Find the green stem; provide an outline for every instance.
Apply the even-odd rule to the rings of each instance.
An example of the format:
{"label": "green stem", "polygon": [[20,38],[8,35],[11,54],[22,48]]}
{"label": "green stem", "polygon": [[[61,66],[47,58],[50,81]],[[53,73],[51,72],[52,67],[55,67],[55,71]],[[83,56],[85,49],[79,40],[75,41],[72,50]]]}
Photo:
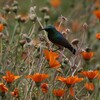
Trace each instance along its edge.
{"label": "green stem", "polygon": [[18,26],[18,22],[16,22],[14,29],[11,40],[10,44],[12,44],[12,41],[13,43],[15,33]]}

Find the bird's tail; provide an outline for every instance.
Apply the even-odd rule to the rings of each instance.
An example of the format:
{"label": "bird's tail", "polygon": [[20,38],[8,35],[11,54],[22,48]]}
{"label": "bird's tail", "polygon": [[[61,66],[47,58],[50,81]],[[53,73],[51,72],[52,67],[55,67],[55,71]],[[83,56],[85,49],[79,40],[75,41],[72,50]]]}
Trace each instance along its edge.
{"label": "bird's tail", "polygon": [[67,44],[66,48],[68,48],[74,55],[76,53],[76,49],[71,46],[73,45],[69,44],[70,45]]}

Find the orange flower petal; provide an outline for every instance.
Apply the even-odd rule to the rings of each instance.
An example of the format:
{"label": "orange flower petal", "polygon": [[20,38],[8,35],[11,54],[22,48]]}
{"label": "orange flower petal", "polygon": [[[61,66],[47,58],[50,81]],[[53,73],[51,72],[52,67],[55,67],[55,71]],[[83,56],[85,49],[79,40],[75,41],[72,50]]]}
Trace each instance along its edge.
{"label": "orange flower petal", "polygon": [[85,86],[86,89],[90,91],[93,91],[94,89],[94,84],[92,83],[86,83]]}
{"label": "orange flower petal", "polygon": [[70,95],[73,96],[75,95],[74,89],[72,87],[68,88],[70,89]]}
{"label": "orange flower petal", "polygon": [[42,85],[41,83],[41,88],[43,93],[47,93],[48,91],[48,84],[47,83],[43,83]]}
{"label": "orange flower petal", "polygon": [[96,36],[97,39],[100,40],[100,33],[97,33]]}
{"label": "orange flower petal", "polygon": [[54,89],[53,92],[54,95],[58,97],[60,97],[64,96],[65,90],[63,89]]}
{"label": "orange flower petal", "polygon": [[82,52],[82,54],[81,52],[82,56],[85,60],[89,60],[94,56],[94,52]]}
{"label": "orange flower petal", "polygon": [[50,60],[50,57],[54,57],[56,60],[59,56],[59,54],[55,52],[53,52],[50,50],[51,51],[47,50],[44,50],[44,54],[45,54],[47,60]]}
{"label": "orange flower petal", "polygon": [[49,64],[51,68],[57,68],[61,66],[61,64],[56,60],[55,59],[53,56],[50,56],[50,59]]}
{"label": "orange flower petal", "polygon": [[21,76],[16,76],[12,73],[10,71],[6,71],[6,76],[1,77],[7,82],[10,83],[19,78]]}
{"label": "orange flower petal", "polygon": [[26,76],[26,78],[30,78],[34,81],[38,83],[39,82],[40,83],[44,80],[50,76],[47,74],[43,74],[37,73],[33,75]]}
{"label": "orange flower petal", "polygon": [[50,3],[52,7],[56,8],[60,6],[61,4],[61,0],[50,0]]}
{"label": "orange flower petal", "polygon": [[100,79],[100,73],[97,78]]}
{"label": "orange flower petal", "polygon": [[2,32],[4,28],[4,25],[2,24],[0,24],[0,32]]}
{"label": "orange flower petal", "polygon": [[2,93],[3,91],[3,93],[8,91],[8,88],[2,83],[0,83],[0,89]]}
{"label": "orange flower petal", "polygon": [[71,76],[66,78],[62,77],[57,77],[57,81],[58,80],[68,85],[71,85],[82,81],[84,79],[82,78],[78,78],[78,76]]}
{"label": "orange flower petal", "polygon": [[92,13],[99,19],[100,19],[100,10],[96,10]]}
{"label": "orange flower petal", "polygon": [[47,60],[49,60],[49,51],[48,50],[44,50],[44,54],[45,54]]}
{"label": "orange flower petal", "polygon": [[12,93],[11,91],[11,95],[17,97],[19,96],[19,92],[17,88],[16,87]]}
{"label": "orange flower petal", "polygon": [[96,71],[82,71],[81,74],[82,74],[90,79],[96,78],[99,74],[98,70],[94,70]]}

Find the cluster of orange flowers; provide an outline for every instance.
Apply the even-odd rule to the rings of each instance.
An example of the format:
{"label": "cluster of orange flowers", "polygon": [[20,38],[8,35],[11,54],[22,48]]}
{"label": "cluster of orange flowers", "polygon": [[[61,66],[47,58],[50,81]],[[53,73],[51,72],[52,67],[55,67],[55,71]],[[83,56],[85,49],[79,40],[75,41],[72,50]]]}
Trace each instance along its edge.
{"label": "cluster of orange flowers", "polygon": [[[9,71],[7,71],[6,74],[6,76],[1,77],[9,84],[13,82],[21,76],[16,76],[12,73]],[[0,91],[4,94],[6,92],[8,92],[8,88],[2,83],[0,83]],[[17,97],[19,96],[19,92],[17,88],[16,87],[12,93],[11,91],[11,95]]]}
{"label": "cluster of orange flowers", "polygon": [[46,57],[46,58],[49,62],[49,64],[51,68],[57,68],[61,66],[61,65],[57,59],[59,56],[59,54],[50,50],[51,51],[45,50],[44,49],[44,53]]}
{"label": "cluster of orange flowers", "polygon": [[66,84],[70,91],[71,96],[74,96],[74,92],[73,87],[74,84],[82,81],[84,79],[82,78],[78,78],[78,76],[73,76],[65,78],[63,77],[57,77],[57,81],[58,80]]}
{"label": "cluster of orange flowers", "polygon": [[99,78],[99,74],[98,70],[94,70],[96,71],[82,71],[81,74],[88,78],[89,82],[88,81],[85,85],[86,89],[90,91],[90,92],[94,90],[95,87],[93,81],[94,78]]}
{"label": "cluster of orange flowers", "polygon": [[[36,86],[40,87],[43,93],[47,93],[49,89],[49,84],[47,83],[42,83],[45,79],[49,78],[49,75],[48,74],[34,73],[36,74],[26,76],[26,78],[29,78],[33,80],[36,84]],[[56,80],[63,82],[65,85],[66,83],[66,85],[69,90],[71,96],[74,96],[75,94],[74,90],[74,86],[75,84],[80,82],[83,81],[83,78],[79,78],[76,74],[76,76],[71,76],[64,78],[66,77],[62,77],[60,76],[56,77]],[[93,91],[95,87],[93,81],[94,78],[96,78],[100,79],[100,75],[98,71],[99,70],[94,70],[96,71],[83,71],[79,74],[83,75],[88,78],[89,82],[86,82],[85,87],[88,91]],[[20,78],[20,76],[16,76],[12,73],[9,71],[7,71],[6,74],[7,75],[2,77],[7,83],[11,83],[15,81],[16,79]],[[53,94],[58,97],[60,97],[64,96],[64,94],[66,90],[61,88],[57,89],[55,89],[53,90]],[[8,92],[8,88],[2,83],[0,83],[0,91],[3,93]],[[19,96],[19,92],[17,88],[16,87],[12,93],[11,91],[11,95],[17,97]]]}
{"label": "cluster of orange flowers", "polygon": [[[26,76],[26,78],[29,78],[33,80],[36,84],[36,86],[41,87],[41,89],[43,93],[47,93],[49,88],[49,87],[48,83],[42,83],[45,79],[49,78],[49,75],[48,74],[34,73],[36,74]],[[63,82],[65,85],[66,83],[66,85],[69,90],[70,95],[73,96],[75,95],[74,89],[74,85],[79,82],[83,81],[83,78],[79,78],[76,74],[76,76],[71,76],[64,78],[66,77],[62,77],[60,76],[56,77],[56,80]],[[81,74],[87,77],[89,81],[89,82],[86,83],[85,86],[87,90],[92,91],[93,91],[95,87],[93,81],[92,81],[93,79],[98,77],[98,79],[100,79],[100,75],[98,71],[99,70],[94,70],[96,71],[82,71]],[[57,60],[57,59],[59,56],[59,54],[50,50],[51,51],[45,50],[44,49],[44,53],[46,58],[49,62],[50,67],[53,68],[57,68],[61,66],[61,65]],[[7,75],[2,77],[7,83],[11,83],[15,81],[16,79],[20,78],[20,76],[16,76],[12,73],[9,71],[7,71],[6,74]],[[53,92],[55,96],[59,97],[63,96],[66,90],[61,88],[57,89],[54,89]],[[84,59],[88,60],[92,58],[93,57],[93,53],[91,52],[82,52],[82,55]],[[0,91],[2,91],[2,93],[8,92],[8,88],[2,83],[0,83]],[[19,92],[17,88],[15,88],[13,92],[11,92],[12,95],[16,97],[20,96],[19,95]]]}
{"label": "cluster of orange flowers", "polygon": [[[65,93],[68,88],[68,90],[70,95],[73,96],[75,95],[75,91],[74,88],[75,84],[80,82],[83,81],[84,78],[82,77],[78,77],[78,75],[74,75],[76,76],[61,77],[63,76],[57,76],[56,79],[57,80],[65,84],[67,88],[65,89],[61,88],[57,89],[53,89],[53,93],[56,97],[60,97],[64,96]],[[43,83],[42,82],[48,78],[49,78],[49,75],[48,74],[34,73],[36,74],[26,76],[26,78],[32,79],[35,83],[37,87],[40,87],[43,93],[47,93],[49,89],[49,84],[47,82]],[[94,70],[96,71],[82,71],[80,74],[88,78],[88,82],[85,83],[85,88],[90,92],[94,90],[95,89],[95,85],[93,81],[94,78],[96,78],[100,79],[100,75],[98,70]],[[44,50],[45,57],[47,60],[49,64],[50,68],[57,68],[61,66],[60,62],[58,61],[59,55],[59,54],[50,50],[51,51],[47,50]],[[6,71],[6,76],[1,77],[8,83],[6,84],[11,84],[13,82],[17,79],[21,77],[20,76],[16,76],[12,73],[10,71]],[[88,51],[90,52],[85,51],[81,53],[82,57],[86,60],[90,60],[94,55],[94,52]],[[50,0],[50,3],[52,7],[57,8],[61,5],[61,0]],[[0,91],[3,93],[10,91],[9,90],[4,83],[0,83]],[[19,91],[16,87],[11,93],[11,95],[17,97],[19,96]],[[96,17],[100,20],[100,10],[96,10],[92,13],[94,13]],[[0,24],[0,32],[2,32],[4,28],[4,25],[2,24]],[[100,40],[100,33],[97,33],[96,36],[97,39]],[[61,31],[63,30],[63,27],[62,27],[58,30]],[[76,26],[77,24],[78,23],[74,23],[73,26]],[[22,19],[23,20],[25,20],[24,16]],[[56,29],[58,26],[59,25],[56,25]],[[77,28],[75,27],[76,28],[72,30],[74,30]],[[78,28],[80,27],[78,26],[77,26]]]}

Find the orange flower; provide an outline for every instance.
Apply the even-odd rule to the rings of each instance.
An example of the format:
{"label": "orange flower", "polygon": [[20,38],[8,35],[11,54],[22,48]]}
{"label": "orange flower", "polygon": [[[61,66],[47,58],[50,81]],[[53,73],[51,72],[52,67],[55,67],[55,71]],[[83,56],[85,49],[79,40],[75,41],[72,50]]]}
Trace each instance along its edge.
{"label": "orange flower", "polygon": [[0,32],[2,32],[4,28],[4,25],[2,24],[0,24]]}
{"label": "orange flower", "polygon": [[57,68],[61,66],[61,64],[56,60],[59,56],[59,54],[55,52],[52,52],[50,49],[50,53],[48,50],[44,50],[45,55],[47,60],[49,60],[49,64],[51,68]]}
{"label": "orange flower", "polygon": [[4,93],[8,91],[8,88],[2,83],[0,83],[0,90],[3,94]]}
{"label": "orange flower", "polygon": [[12,93],[11,91],[11,95],[17,97],[19,96],[19,92],[17,88],[16,87]]}
{"label": "orange flower", "polygon": [[94,70],[96,71],[82,71],[81,74],[82,74],[90,79],[92,79],[96,78],[99,74],[98,70]]}
{"label": "orange flower", "polygon": [[97,33],[96,36],[97,39],[100,40],[100,33]]}
{"label": "orange flower", "polygon": [[100,10],[96,10],[92,13],[99,19],[100,19]]}
{"label": "orange flower", "polygon": [[72,76],[70,77],[65,78],[63,77],[57,77],[57,81],[58,80],[64,83],[68,86],[70,93],[71,96],[74,96],[74,89],[72,87],[73,84],[80,82],[84,79],[82,78],[78,78],[78,76]]}
{"label": "orange flower", "polygon": [[80,82],[84,79],[82,78],[78,78],[78,76],[71,76],[66,78],[62,77],[57,77],[57,81],[58,80],[68,85],[72,85],[76,83]]}
{"label": "orange flower", "polygon": [[58,97],[60,97],[64,96],[65,90],[63,89],[54,89],[53,92],[54,95]]}
{"label": "orange flower", "polygon": [[97,78],[100,79],[100,73]]}
{"label": "orange flower", "polygon": [[94,84],[92,83],[86,83],[85,86],[86,89],[90,91],[93,91],[94,89]]}
{"label": "orange flower", "polygon": [[61,65],[56,59],[55,61],[55,57],[51,56],[50,55],[50,59],[49,64],[51,68],[57,68],[61,66]]}
{"label": "orange flower", "polygon": [[44,50],[44,54],[45,54],[47,60],[50,60],[51,55],[52,56],[56,59],[59,57],[59,54],[55,52],[53,52],[50,50],[51,51],[47,50]]}
{"label": "orange flower", "polygon": [[86,60],[90,60],[94,55],[94,52],[87,52],[85,51],[81,53],[83,58]]}
{"label": "orange flower", "polygon": [[50,0],[50,3],[52,7],[57,8],[61,5],[61,0]]}
{"label": "orange flower", "polygon": [[1,77],[8,83],[10,83],[19,78],[21,76],[14,76],[14,74],[9,71],[6,71],[6,76]]}
{"label": "orange flower", "polygon": [[41,83],[41,88],[43,93],[47,93],[48,91],[48,84],[47,83],[43,83],[42,85]]}
{"label": "orange flower", "polygon": [[95,3],[95,7],[98,8],[100,7],[100,1],[98,0],[96,0]]}
{"label": "orange flower", "polygon": [[26,78],[30,78],[37,83],[40,83],[44,80],[50,76],[47,74],[43,74],[37,73],[33,75],[26,76]]}

